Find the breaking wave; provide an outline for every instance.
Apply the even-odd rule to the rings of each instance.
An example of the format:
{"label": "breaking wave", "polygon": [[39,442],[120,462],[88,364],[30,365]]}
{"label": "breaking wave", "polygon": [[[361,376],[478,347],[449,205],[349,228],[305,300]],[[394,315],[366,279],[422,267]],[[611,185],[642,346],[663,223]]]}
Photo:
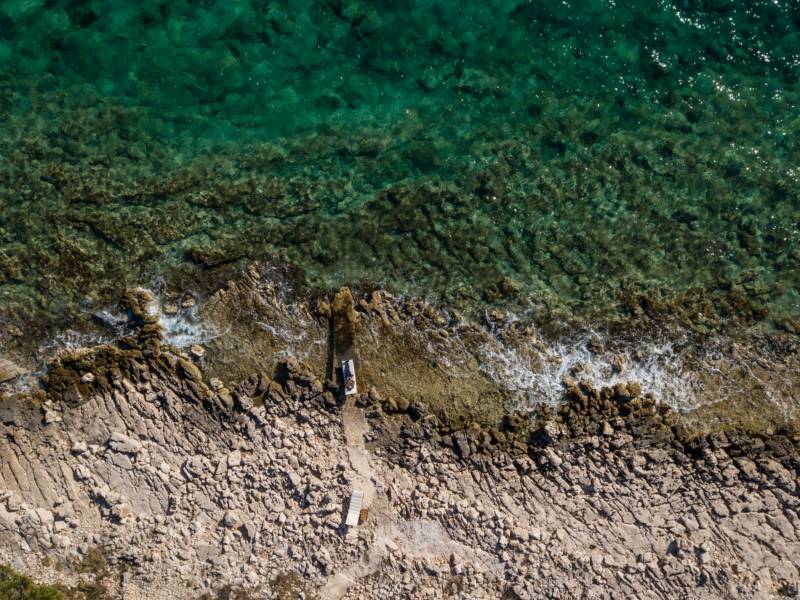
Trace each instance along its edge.
{"label": "breaking wave", "polygon": [[199,313],[199,304],[188,308],[180,308],[176,314],[166,314],[159,303],[159,317],[163,330],[164,342],[182,349],[195,345],[203,345],[222,334],[217,328],[200,318]]}
{"label": "breaking wave", "polygon": [[635,381],[641,385],[643,393],[652,393],[659,402],[663,402],[676,409],[687,410],[695,407],[700,403],[704,388],[697,371],[688,369],[684,363],[683,354],[671,343],[651,344],[620,352],[598,352],[592,349],[593,336],[586,336],[576,340],[516,347],[497,339],[479,346],[480,370],[502,388],[518,397],[521,408],[529,408],[540,403],[556,405],[563,396],[565,381],[570,379],[584,381],[597,388]]}

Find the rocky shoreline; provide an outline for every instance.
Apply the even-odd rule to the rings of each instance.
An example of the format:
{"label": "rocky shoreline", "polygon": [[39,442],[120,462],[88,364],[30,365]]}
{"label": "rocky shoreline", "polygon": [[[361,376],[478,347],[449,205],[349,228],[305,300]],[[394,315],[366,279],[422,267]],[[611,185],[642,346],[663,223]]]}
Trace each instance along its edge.
{"label": "rocky shoreline", "polygon": [[[361,315],[379,314],[402,336],[404,319],[394,302],[378,295],[360,302],[345,289],[311,311],[292,311],[268,294],[255,271],[207,302],[206,317],[226,320],[241,344],[239,371],[252,374],[225,379],[224,348],[209,344],[209,353],[186,353],[168,344],[150,293],[135,289],[125,297],[131,326],[116,343],[60,353],[41,389],[0,403],[2,438],[0,478],[0,560],[40,580],[72,586],[92,581],[109,598],[201,598],[232,591],[255,598],[368,598],[713,597],[760,598],[798,595],[800,540],[797,434],[790,428],[767,436],[731,431],[703,436],[633,382],[600,389],[579,378],[565,381],[563,404],[533,414],[449,411],[434,397],[441,393],[451,402],[475,382],[439,387],[438,370],[421,368],[415,387],[406,379],[414,373],[391,374],[365,344],[357,352],[368,387],[347,403],[339,393],[332,360],[348,335],[358,338]],[[311,330],[304,358],[277,358],[277,340],[249,335],[245,329],[274,315]],[[353,488],[365,491],[366,520],[351,530],[342,524]],[[101,556],[103,567],[87,574],[86,559]],[[246,301],[248,322],[231,318]],[[435,328],[442,315],[419,312]]]}

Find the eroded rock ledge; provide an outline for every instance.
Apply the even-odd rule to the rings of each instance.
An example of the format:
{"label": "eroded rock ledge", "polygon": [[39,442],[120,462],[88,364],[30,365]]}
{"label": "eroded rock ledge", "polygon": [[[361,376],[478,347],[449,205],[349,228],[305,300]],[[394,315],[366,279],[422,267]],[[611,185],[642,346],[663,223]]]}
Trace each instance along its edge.
{"label": "eroded rock ledge", "polygon": [[[229,585],[261,597],[373,598],[635,597],[765,597],[797,594],[800,547],[797,444],[788,436],[757,437],[734,433],[692,438],[669,410],[642,396],[635,383],[597,390],[579,381],[567,382],[566,402],[559,411],[542,410],[535,418],[509,414],[496,429],[465,422],[373,388],[346,405],[334,385],[297,360],[287,360],[274,372],[256,372],[231,390],[220,379],[208,378],[191,358],[164,344],[158,320],[147,307],[153,298],[141,289],[128,295],[133,329],[120,343],[61,354],[51,370],[44,390],[23,401],[1,405],[0,559],[42,580],[78,581],[80,558],[99,550],[113,566],[104,582],[109,598],[193,598]],[[352,487],[367,488],[367,520],[350,532],[342,525]]]}

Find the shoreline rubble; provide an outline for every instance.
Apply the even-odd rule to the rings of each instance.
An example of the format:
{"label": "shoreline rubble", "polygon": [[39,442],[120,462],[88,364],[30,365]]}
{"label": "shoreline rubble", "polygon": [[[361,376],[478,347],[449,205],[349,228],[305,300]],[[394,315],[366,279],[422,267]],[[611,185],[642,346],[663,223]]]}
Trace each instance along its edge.
{"label": "shoreline rubble", "polygon": [[[509,413],[493,428],[392,395],[373,384],[346,405],[336,385],[296,358],[285,359],[273,373],[260,371],[230,387],[163,342],[158,320],[145,309],[153,295],[136,289],[126,297],[136,329],[117,343],[62,353],[51,368],[43,390],[1,405],[0,560],[41,580],[74,583],[83,577],[75,566],[92,551],[101,551],[111,567],[104,583],[109,597],[200,597],[229,585],[255,597],[384,598],[610,597],[617,596],[756,597],[797,594],[798,568],[791,558],[800,554],[799,442],[791,431],[765,437],[736,431],[696,436],[671,409],[642,394],[636,383],[598,389],[580,380],[566,383],[564,403],[557,409],[541,408],[535,416]],[[359,482],[369,483],[369,518],[347,536],[343,525],[352,488]],[[353,326],[355,300],[344,294],[331,310],[345,313]]]}

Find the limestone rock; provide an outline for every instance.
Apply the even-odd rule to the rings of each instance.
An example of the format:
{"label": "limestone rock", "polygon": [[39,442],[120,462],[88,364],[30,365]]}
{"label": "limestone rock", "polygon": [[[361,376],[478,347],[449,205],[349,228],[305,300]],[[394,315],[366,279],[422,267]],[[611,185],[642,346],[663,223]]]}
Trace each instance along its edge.
{"label": "limestone rock", "polygon": [[71,452],[75,454],[82,454],[88,451],[88,444],[84,441],[77,441],[72,445]]}
{"label": "limestone rock", "polygon": [[0,383],[4,383],[12,380],[24,374],[26,371],[11,361],[0,357]]}
{"label": "limestone rock", "polygon": [[107,444],[113,451],[129,454],[138,454],[142,449],[142,445],[140,441],[118,432],[112,432]]}
{"label": "limestone rock", "polygon": [[223,519],[223,523],[226,527],[231,529],[235,529],[241,526],[241,520],[239,514],[235,511],[230,510],[225,513]]}
{"label": "limestone rock", "polygon": [[236,467],[240,465],[242,461],[242,456],[240,451],[236,450],[228,454],[227,463],[227,467]]}
{"label": "limestone rock", "polygon": [[50,409],[45,409],[44,414],[44,420],[45,424],[49,425],[60,422],[62,421],[62,417],[57,411]]}

